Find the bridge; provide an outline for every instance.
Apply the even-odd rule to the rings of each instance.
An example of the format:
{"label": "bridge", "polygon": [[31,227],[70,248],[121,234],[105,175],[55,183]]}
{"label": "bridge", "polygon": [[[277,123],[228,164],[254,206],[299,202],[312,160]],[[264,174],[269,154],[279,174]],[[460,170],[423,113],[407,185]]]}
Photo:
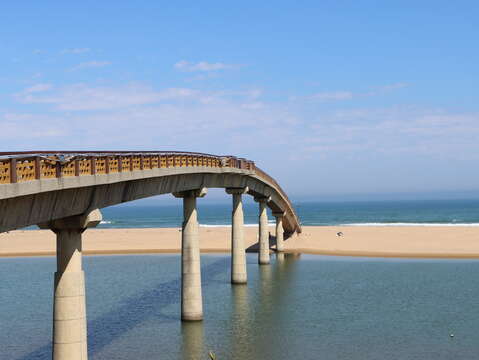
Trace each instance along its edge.
{"label": "bridge", "polygon": [[232,195],[231,270],[231,284],[243,284],[247,282],[246,261],[243,230],[244,225],[242,199],[243,194],[251,195],[259,203],[258,252],[258,264],[267,266],[270,261],[269,237],[267,207],[271,209],[276,221],[276,251],[283,251],[283,239],[301,233],[300,223],[290,200],[275,180],[249,160],[232,156],[219,156],[208,154],[181,152],[60,152],[42,152],[30,152],[0,153],[0,233],[33,225],[52,230],[57,238],[57,269],[54,278],[53,343],[53,360],[87,360],[87,341],[84,274],[82,268],[82,233],[87,229],[98,225],[103,217],[99,209],[134,200],[169,193],[183,200],[182,248],[181,253],[182,272],[181,277],[181,318],[185,321],[197,321],[203,319],[199,240],[196,199],[205,196],[208,188],[224,188],[227,193]]}

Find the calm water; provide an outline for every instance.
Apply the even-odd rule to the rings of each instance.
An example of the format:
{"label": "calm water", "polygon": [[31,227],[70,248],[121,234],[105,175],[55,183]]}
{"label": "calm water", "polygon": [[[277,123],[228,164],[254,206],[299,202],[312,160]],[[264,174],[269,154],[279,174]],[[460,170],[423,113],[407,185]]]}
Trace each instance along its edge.
{"label": "calm water", "polygon": [[[371,224],[394,225],[436,225],[441,224],[449,226],[454,226],[459,224],[471,226],[479,226],[479,200],[438,200],[434,201],[386,201],[364,202],[299,202],[294,204],[303,225],[332,225],[345,224],[366,225]],[[177,205],[137,206],[125,205],[102,209],[104,221],[101,227],[105,228],[158,227],[181,227],[182,211],[179,201]],[[231,203],[211,204],[205,199],[200,199],[198,203],[200,223],[207,226],[230,225]],[[250,201],[245,201],[245,224],[257,224],[258,209],[257,204]]]}
{"label": "calm water", "polygon": [[[90,359],[207,359],[207,352],[212,349],[220,359],[289,359],[422,359],[471,359],[479,357],[479,261],[413,260],[320,257],[287,255],[282,258],[273,257],[271,266],[258,267],[255,254],[248,256],[249,285],[232,287],[229,283],[229,257],[221,255],[202,255],[202,267],[205,320],[201,323],[182,324],[179,318],[179,255],[85,257]],[[49,359],[51,330],[52,276],[55,266],[54,258],[0,259],[0,359]]]}

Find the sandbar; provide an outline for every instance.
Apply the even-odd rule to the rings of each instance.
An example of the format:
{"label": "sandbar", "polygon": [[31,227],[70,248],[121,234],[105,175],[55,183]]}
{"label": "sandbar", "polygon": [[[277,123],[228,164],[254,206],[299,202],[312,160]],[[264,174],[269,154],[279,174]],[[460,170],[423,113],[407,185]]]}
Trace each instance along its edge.
{"label": "sandbar", "polygon": [[[285,252],[341,256],[423,258],[479,258],[479,227],[464,226],[305,226],[300,236],[285,240]],[[84,233],[83,254],[89,255],[179,253],[181,249],[181,230],[177,228],[155,228],[137,229],[89,229]],[[0,234],[0,257],[55,256],[56,241],[54,233],[48,230],[19,230]],[[200,227],[200,247],[202,252],[211,252],[222,253],[229,252],[231,248],[231,227]],[[245,244],[249,251],[256,252],[258,227],[245,227]],[[274,227],[270,226],[271,241],[271,251],[275,251]],[[338,236],[337,232],[342,232],[343,236]]]}

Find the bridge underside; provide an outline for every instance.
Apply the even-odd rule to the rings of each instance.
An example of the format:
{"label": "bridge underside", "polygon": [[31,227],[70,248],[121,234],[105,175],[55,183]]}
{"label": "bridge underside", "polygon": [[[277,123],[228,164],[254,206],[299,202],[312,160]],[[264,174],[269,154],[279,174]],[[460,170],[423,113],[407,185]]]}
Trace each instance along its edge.
{"label": "bridge underside", "polygon": [[[42,180],[44,189],[61,188],[57,190],[39,192],[35,191],[28,195],[0,199],[0,232],[12,230],[75,215],[83,214],[97,208],[102,208],[134,200],[158,195],[198,189],[203,187],[210,188],[221,188],[248,187],[250,195],[258,197],[271,197],[268,206],[275,212],[285,212],[283,223],[284,231],[291,233],[300,230],[294,214],[288,210],[289,206],[285,199],[273,188],[264,183],[253,175],[242,173],[197,173],[191,173],[131,179],[118,179],[114,182],[102,181],[93,178],[84,177],[82,186],[58,186],[57,180]],[[51,181],[50,185],[44,181]]]}

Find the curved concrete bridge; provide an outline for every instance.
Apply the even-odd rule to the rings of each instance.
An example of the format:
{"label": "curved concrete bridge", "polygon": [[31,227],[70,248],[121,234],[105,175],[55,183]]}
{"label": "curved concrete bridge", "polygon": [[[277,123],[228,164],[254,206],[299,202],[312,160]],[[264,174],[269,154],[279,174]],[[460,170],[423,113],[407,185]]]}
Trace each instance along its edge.
{"label": "curved concrete bridge", "polygon": [[299,220],[288,197],[275,180],[257,167],[252,161],[232,156],[219,156],[197,153],[169,152],[24,152],[20,153],[0,153],[0,232],[36,225],[52,230],[57,235],[57,270],[54,283],[53,340],[53,359],[61,360],[87,359],[85,292],[84,277],[82,267],[82,234],[87,228],[99,225],[102,216],[98,209],[137,199],[168,193],[183,199],[184,217],[182,228],[182,279],[181,308],[182,320],[199,320],[203,319],[201,285],[200,257],[196,199],[205,196],[208,188],[225,188],[226,192],[232,195],[232,232],[231,283],[244,284],[247,280],[243,227],[242,194],[252,195],[259,204],[258,261],[260,265],[269,265],[270,257],[268,222],[266,208],[270,206],[276,219],[276,251],[282,251],[284,235],[291,236],[302,231]]}

